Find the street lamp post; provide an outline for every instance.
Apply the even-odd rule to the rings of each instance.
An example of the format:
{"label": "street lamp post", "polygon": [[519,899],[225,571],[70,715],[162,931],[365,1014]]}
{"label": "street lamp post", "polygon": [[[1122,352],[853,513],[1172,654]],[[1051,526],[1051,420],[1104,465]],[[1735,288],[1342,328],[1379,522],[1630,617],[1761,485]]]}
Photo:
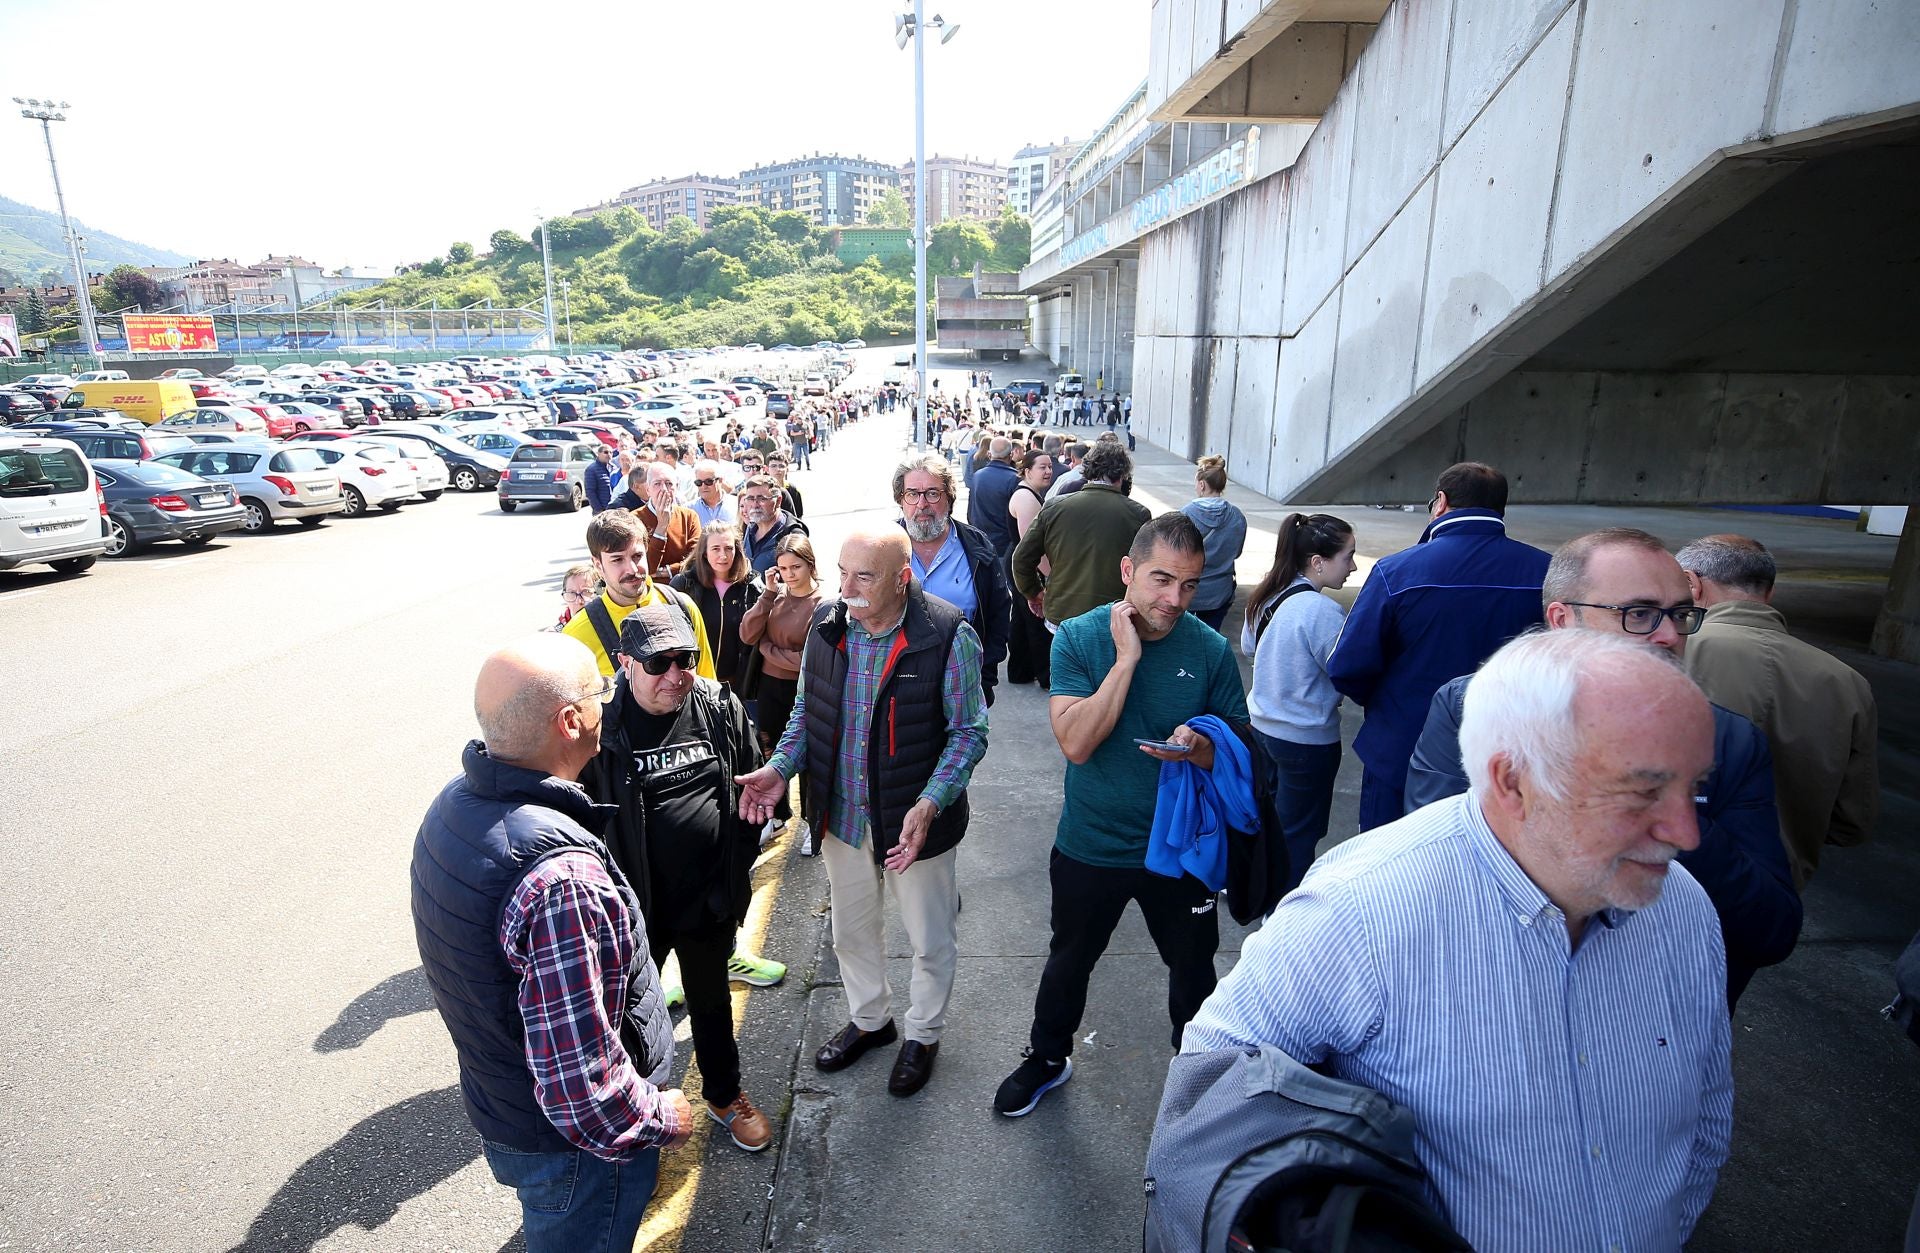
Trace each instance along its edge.
{"label": "street lamp post", "polygon": [[21,106],[21,116],[41,122],[65,237],[76,280],[76,308],[79,314],[89,355],[97,359],[99,355],[98,341],[86,276],[79,252],[78,245],[66,208],[49,127],[53,121],[66,121],[64,110],[70,106],[65,102],[14,97],[13,102]]}
{"label": "street lamp post", "polygon": [[540,222],[542,256],[544,279],[544,317],[548,352],[552,352],[555,346],[555,331],[553,301],[553,281],[550,257],[547,222],[543,213]]}
{"label": "street lamp post", "polygon": [[927,20],[923,14],[924,0],[914,0],[913,11],[895,17],[895,44],[903,50],[910,39],[914,44],[915,120],[914,194],[916,381],[913,438],[915,446],[922,444],[929,434],[927,421],[926,230],[926,204],[928,197],[925,165],[924,40],[914,36],[927,29],[942,29],[941,44],[948,42],[959,31],[958,23],[948,23],[938,14]]}
{"label": "street lamp post", "polygon": [[574,348],[573,333],[571,327],[570,311],[569,280],[564,277],[560,279],[568,352],[569,356],[573,354]]}

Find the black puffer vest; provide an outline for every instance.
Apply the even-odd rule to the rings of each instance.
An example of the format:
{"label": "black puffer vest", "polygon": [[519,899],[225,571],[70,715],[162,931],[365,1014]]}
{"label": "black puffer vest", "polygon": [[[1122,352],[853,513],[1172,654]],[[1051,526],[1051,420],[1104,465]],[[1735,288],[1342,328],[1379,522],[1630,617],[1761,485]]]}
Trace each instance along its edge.
{"label": "black puffer vest", "polygon": [[573,849],[597,856],[624,899],[634,926],[634,954],[621,1037],[637,1071],[655,1086],[665,1085],[673,1060],[672,1027],[634,893],[596,832],[603,830],[612,809],[593,804],[578,785],[492,759],[477,740],[463,754],[463,775],[449,783],[434,801],[415,839],[410,894],[417,943],[436,1006],[456,1045],[466,1112],[483,1138],[526,1152],[570,1152],[574,1149],[539,1108],[526,1058],[524,1025],[518,1005],[520,979],[507,962],[498,938],[501,914],[523,877],[545,858]]}
{"label": "black puffer vest", "polygon": [[[919,579],[910,582],[906,613],[876,695],[869,739],[868,785],[874,838],[868,843],[876,864],[897,844],[906,813],[915,804],[930,777],[946,744],[946,720],[942,694],[944,670],[964,615],[947,601],[926,595]],[[849,665],[844,645],[848,609],[835,601],[817,611],[811,630],[822,646],[808,646],[803,655],[809,801],[811,814],[829,814]],[[965,792],[934,819],[920,858],[936,857],[954,848],[964,835],[970,812]]]}

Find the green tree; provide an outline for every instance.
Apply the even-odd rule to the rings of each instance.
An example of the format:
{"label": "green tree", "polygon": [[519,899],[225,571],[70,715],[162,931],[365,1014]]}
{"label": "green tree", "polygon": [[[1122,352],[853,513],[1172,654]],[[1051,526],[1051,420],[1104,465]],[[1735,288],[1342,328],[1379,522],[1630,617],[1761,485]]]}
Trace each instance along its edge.
{"label": "green tree", "polygon": [[896,188],[888,188],[869,210],[866,217],[867,224],[876,226],[906,228],[911,225],[911,210],[902,193]]}
{"label": "green tree", "polygon": [[39,286],[43,289],[49,289],[59,286],[65,281],[60,270],[47,268],[41,271],[38,277]]}
{"label": "green tree", "polygon": [[531,244],[512,230],[502,229],[494,232],[490,237],[489,244],[492,255],[497,258],[510,258],[529,251]]}
{"label": "green tree", "polygon": [[806,215],[796,211],[787,210],[774,213],[768,219],[768,224],[776,236],[785,242],[795,244],[810,243],[815,232],[812,222]]}
{"label": "green tree", "polygon": [[20,283],[20,276],[10,269],[0,266],[0,288],[8,288],[16,286]]}
{"label": "green tree", "polygon": [[123,264],[114,268],[104,279],[94,297],[96,308],[108,311],[134,306],[149,311],[162,307],[167,303],[162,285],[137,267]]}
{"label": "green tree", "polygon": [[994,243],[992,267],[996,272],[1017,272],[1028,264],[1031,254],[1031,223],[1029,219],[1008,209],[991,225],[990,230]]}
{"label": "green tree", "polygon": [[939,223],[930,229],[927,250],[930,268],[941,272],[961,273],[970,271],[976,263],[988,263],[994,255],[994,239],[982,223],[975,219],[955,218]]}
{"label": "green tree", "polygon": [[472,244],[464,241],[457,241],[451,245],[448,251],[448,261],[454,264],[469,264],[475,260],[475,250]]}
{"label": "green tree", "polygon": [[48,309],[39,288],[30,288],[19,309],[18,318],[18,328],[22,334],[46,332],[50,324]]}
{"label": "green tree", "polygon": [[419,273],[432,277],[440,277],[446,275],[447,263],[439,258],[431,258],[419,264]]}

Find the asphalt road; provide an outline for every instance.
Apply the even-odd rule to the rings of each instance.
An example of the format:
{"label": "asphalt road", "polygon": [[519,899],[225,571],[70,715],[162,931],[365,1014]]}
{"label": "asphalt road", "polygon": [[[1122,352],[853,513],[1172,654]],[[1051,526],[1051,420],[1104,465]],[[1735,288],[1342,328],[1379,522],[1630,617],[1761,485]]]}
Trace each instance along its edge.
{"label": "asphalt road", "polygon": [[[407,905],[407,859],[418,818],[471,735],[470,684],[486,652],[553,619],[560,570],[581,556],[585,513],[496,511],[491,494],[448,497],[393,514],[157,550],[71,578],[0,572],[1,845],[7,885],[0,930],[0,1250],[502,1250],[517,1247],[518,1203],[488,1175],[460,1108],[452,1050],[420,980]],[[821,1077],[805,1058],[845,1017],[826,932],[824,870],[780,843],[762,862],[748,942],[793,967],[785,986],[735,994],[747,1089],[781,1128],[773,1151],[750,1158],[706,1133],[667,1161],[643,1249],[1137,1248],[1140,1163],[1165,1061],[1164,975],[1137,918],[1128,917],[1096,977],[1075,1080],[1029,1118],[1010,1124],[987,1111],[994,1085],[1016,1061],[1046,940],[1044,869],[1061,769],[1035,688],[1004,691],[975,788],[977,821],[962,852],[962,957],[949,1036],[933,1084],[908,1102],[885,1094],[885,1058]],[[1880,666],[1889,805],[1881,843],[1835,853],[1808,895],[1808,934],[1791,962],[1758,978],[1736,1021],[1737,1145],[1698,1248],[1888,1247],[1920,1169],[1909,1117],[1920,1101],[1920,1060],[1875,1017],[1889,955],[1916,924],[1915,805],[1913,668]],[[1766,521],[1769,544],[1807,554],[1783,590],[1789,616],[1814,622],[1847,657],[1892,544],[1801,521]],[[857,424],[798,476],[825,569],[851,528],[893,517],[885,483],[907,431],[899,414]],[[1604,522],[1641,521],[1672,541],[1726,525],[1697,511],[1516,510],[1515,531],[1546,544]],[[1144,449],[1136,492],[1158,509],[1184,500],[1191,470]],[[1414,515],[1352,510],[1365,555],[1390,552],[1418,534]],[[1253,523],[1242,584],[1265,562],[1279,506],[1244,497]],[[1351,830],[1357,773],[1349,760],[1336,801],[1335,830]],[[855,382],[877,379],[895,350],[868,349]],[[1225,930],[1221,966],[1230,965],[1240,932]]]}

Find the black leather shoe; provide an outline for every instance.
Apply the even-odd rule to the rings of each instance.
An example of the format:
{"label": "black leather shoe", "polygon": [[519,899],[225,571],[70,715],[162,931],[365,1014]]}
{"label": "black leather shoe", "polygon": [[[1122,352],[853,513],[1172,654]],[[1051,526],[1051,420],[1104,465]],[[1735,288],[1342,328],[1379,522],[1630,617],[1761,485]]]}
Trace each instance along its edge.
{"label": "black leather shoe", "polygon": [[850,1023],[819,1049],[814,1060],[816,1068],[825,1072],[833,1072],[846,1068],[872,1048],[893,1043],[898,1037],[894,1023],[890,1020],[879,1029],[867,1032]]}
{"label": "black leather shoe", "polygon": [[910,1040],[904,1043],[891,1072],[888,1085],[889,1092],[897,1096],[909,1096],[919,1091],[930,1079],[939,1047],[938,1043],[926,1044]]}

